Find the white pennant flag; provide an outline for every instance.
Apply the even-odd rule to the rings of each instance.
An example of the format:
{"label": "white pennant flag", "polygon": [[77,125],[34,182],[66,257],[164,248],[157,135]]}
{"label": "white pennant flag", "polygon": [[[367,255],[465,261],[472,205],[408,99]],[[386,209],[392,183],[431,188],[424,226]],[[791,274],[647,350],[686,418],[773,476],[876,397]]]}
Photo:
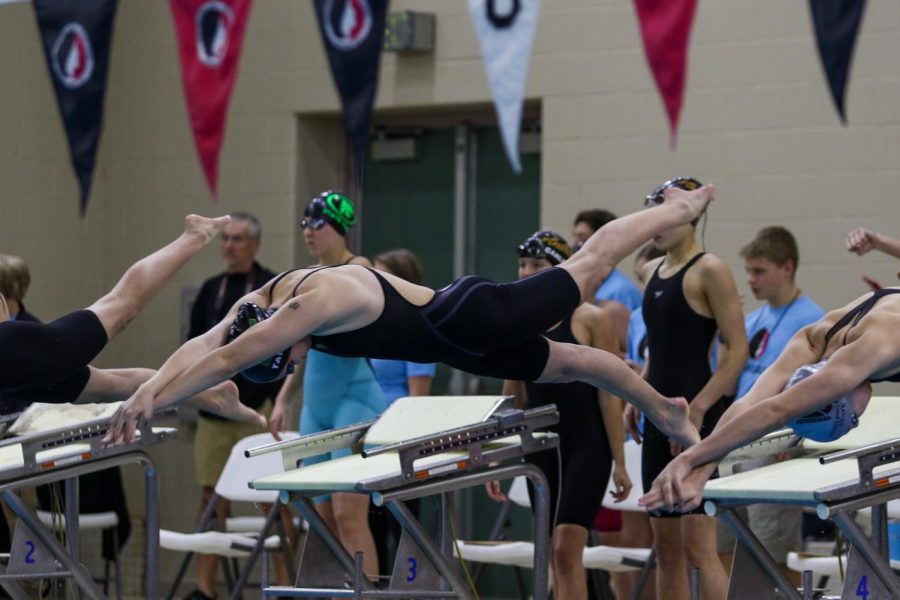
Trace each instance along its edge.
{"label": "white pennant flag", "polygon": [[481,46],[482,57],[486,67],[488,82],[495,104],[505,149],[515,173],[521,172],[518,143],[524,93],[532,44],[541,0],[468,0],[470,15]]}

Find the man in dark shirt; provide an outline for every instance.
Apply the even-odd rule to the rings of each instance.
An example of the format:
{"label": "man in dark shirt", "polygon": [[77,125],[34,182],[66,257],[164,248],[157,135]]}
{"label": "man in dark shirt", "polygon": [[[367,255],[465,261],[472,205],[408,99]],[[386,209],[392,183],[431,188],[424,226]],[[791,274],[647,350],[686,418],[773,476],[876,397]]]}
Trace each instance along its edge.
{"label": "man in dark shirt", "polygon": [[[204,282],[193,305],[188,338],[196,337],[204,333],[224,317],[234,303],[246,294],[262,286],[276,275],[254,260],[261,244],[261,226],[256,216],[242,212],[233,212],[221,235],[221,254],[225,264],[224,272]],[[198,420],[194,451],[197,480],[203,488],[202,510],[208,503],[234,443],[247,436],[264,431],[255,425],[227,420],[202,410]],[[266,384],[255,384],[239,375],[233,379],[239,390],[239,398],[243,404],[267,415],[280,388],[281,382]],[[197,588],[187,597],[193,600],[202,600],[215,597],[217,560],[215,556],[199,555],[198,560],[199,571]],[[220,499],[216,509],[219,517],[222,521],[229,509],[227,500]]]}

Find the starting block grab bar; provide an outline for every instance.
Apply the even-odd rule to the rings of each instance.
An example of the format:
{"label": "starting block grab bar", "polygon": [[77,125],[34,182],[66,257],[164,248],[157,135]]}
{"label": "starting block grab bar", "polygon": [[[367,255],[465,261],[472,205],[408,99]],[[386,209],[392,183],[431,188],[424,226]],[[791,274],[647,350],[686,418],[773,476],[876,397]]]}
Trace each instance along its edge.
{"label": "starting block grab bar", "polygon": [[862,489],[867,490],[884,487],[900,481],[900,477],[880,477],[876,479],[874,472],[875,468],[900,461],[900,437],[894,439],[836,452],[825,455],[819,458],[820,464],[824,465],[846,459],[856,458],[860,477],[859,485]]}
{"label": "starting block grab bar", "polygon": [[[420,458],[456,451],[468,451],[464,464],[457,467],[476,466],[483,463],[482,445],[518,435],[522,449],[529,453],[557,443],[544,439],[535,439],[534,432],[558,424],[559,416],[554,404],[528,410],[514,409],[502,410],[484,421],[445,430],[397,442],[391,442],[363,450],[361,456],[366,458],[389,453],[398,453],[403,480],[420,479],[437,473],[417,473],[413,465]],[[341,428],[304,436],[291,440],[273,443],[248,449],[244,453],[247,458],[277,451],[281,452],[285,470],[297,469],[301,459],[361,443],[376,419]]]}
{"label": "starting block grab bar", "polygon": [[[558,423],[559,418],[555,405],[548,405],[528,410],[512,409],[502,411],[483,422],[459,427],[398,442],[386,444],[361,451],[365,458],[385,453],[400,452],[410,449],[417,449],[419,456],[440,453],[470,445],[475,442],[485,442],[519,434],[523,431],[544,427]],[[552,417],[547,423],[542,417]]]}

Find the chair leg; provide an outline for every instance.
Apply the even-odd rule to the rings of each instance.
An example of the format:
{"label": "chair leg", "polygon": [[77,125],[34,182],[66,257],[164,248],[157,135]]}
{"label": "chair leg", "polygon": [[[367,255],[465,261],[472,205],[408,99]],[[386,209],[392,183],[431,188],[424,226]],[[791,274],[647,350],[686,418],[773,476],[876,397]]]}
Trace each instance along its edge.
{"label": "chair leg", "polygon": [[[182,560],[174,580],[165,600],[172,600],[175,596],[194,555],[194,552],[187,552]],[[198,522],[196,532],[199,533],[206,531],[210,522],[215,518],[215,508],[219,494],[213,493]]]}
{"label": "chair leg", "polygon": [[651,572],[656,566],[656,552],[654,547],[651,551],[644,566],[641,570],[640,575],[632,596],[632,600],[637,600],[641,597],[643,590],[647,583]]}
{"label": "chair leg", "polygon": [[115,572],[116,600],[122,600],[122,589],[121,566],[119,558],[120,548],[117,528],[114,527],[112,537],[113,537],[114,553],[113,563]]}
{"label": "chair leg", "polygon": [[233,589],[230,593],[229,600],[238,600],[241,596],[244,587],[249,580],[253,568],[257,560],[261,557],[263,561],[267,563],[268,559],[268,554],[265,549],[265,541],[279,516],[279,507],[277,503],[274,503],[267,516],[264,526],[257,539],[253,549],[246,558],[244,564],[243,569],[234,573],[238,576]]}
{"label": "chair leg", "polygon": [[105,558],[104,565],[103,592],[104,596],[108,597],[109,593],[110,567],[111,560]]}

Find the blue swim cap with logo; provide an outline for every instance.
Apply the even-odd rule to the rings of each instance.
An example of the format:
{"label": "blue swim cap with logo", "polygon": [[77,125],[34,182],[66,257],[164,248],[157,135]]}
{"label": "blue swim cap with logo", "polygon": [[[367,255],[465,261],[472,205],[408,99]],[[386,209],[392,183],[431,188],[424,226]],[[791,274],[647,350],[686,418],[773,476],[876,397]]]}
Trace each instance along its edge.
{"label": "blue swim cap with logo", "polygon": [[[843,436],[858,425],[858,416],[854,413],[855,408],[852,393],[848,393],[825,407],[803,416],[792,420],[787,423],[799,436],[820,442],[828,442],[836,440]],[[803,366],[797,369],[788,381],[784,389],[786,390],[821,370],[827,361],[823,360],[817,363]]]}

